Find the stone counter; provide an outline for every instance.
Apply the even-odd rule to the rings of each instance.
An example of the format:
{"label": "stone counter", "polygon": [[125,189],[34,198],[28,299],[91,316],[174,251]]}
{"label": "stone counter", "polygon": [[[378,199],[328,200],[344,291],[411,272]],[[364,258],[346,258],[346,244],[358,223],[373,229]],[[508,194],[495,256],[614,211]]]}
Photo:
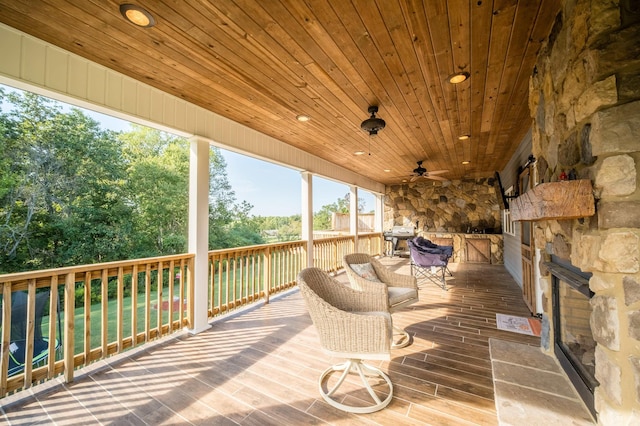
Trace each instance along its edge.
{"label": "stone counter", "polygon": [[449,245],[453,246],[453,255],[450,261],[456,263],[480,263],[503,264],[503,238],[502,234],[477,234],[455,233],[434,233],[426,231],[418,234],[440,245]]}

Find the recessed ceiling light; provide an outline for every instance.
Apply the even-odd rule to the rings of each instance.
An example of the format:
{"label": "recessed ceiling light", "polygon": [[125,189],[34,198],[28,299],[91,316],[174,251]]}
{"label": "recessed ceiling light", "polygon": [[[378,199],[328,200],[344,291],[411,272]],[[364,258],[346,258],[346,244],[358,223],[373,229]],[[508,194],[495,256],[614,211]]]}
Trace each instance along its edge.
{"label": "recessed ceiling light", "polygon": [[388,173],[392,171],[389,169],[383,169],[385,170],[383,171]]}
{"label": "recessed ceiling light", "polygon": [[155,26],[155,21],[152,15],[147,11],[141,7],[136,5],[130,4],[122,4],[119,8],[121,13],[123,17],[133,24],[141,27],[148,28]]}
{"label": "recessed ceiling light", "polygon": [[468,140],[470,137],[470,135],[466,134],[465,134],[458,136],[458,139],[461,140]]}
{"label": "recessed ceiling light", "polygon": [[462,164],[465,165],[470,164],[470,161],[466,160],[467,161],[462,161]]}
{"label": "recessed ceiling light", "polygon": [[366,153],[363,151],[357,151],[353,153],[355,154],[353,155],[362,155]]}
{"label": "recessed ceiling light", "polygon": [[459,72],[448,77],[449,82],[453,84],[458,84],[463,82],[467,80],[470,76],[471,75],[467,72]]}
{"label": "recessed ceiling light", "polygon": [[301,122],[306,122],[310,120],[310,117],[307,115],[303,115],[301,114],[296,116],[296,119]]}

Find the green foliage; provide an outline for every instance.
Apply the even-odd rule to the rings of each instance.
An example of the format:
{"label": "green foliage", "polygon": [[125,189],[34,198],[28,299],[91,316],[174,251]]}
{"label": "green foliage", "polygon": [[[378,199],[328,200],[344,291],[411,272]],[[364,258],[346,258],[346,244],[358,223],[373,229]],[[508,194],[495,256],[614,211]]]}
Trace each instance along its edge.
{"label": "green foliage", "polygon": [[[331,225],[332,213],[349,213],[350,209],[350,193],[347,193],[344,197],[340,198],[334,203],[322,206],[313,216],[313,230],[331,230]],[[362,199],[358,199],[358,212],[364,212],[365,204]]]}
{"label": "green foliage", "polygon": [[[133,126],[131,131],[119,133],[100,129],[99,124],[76,108],[64,113],[60,104],[34,94],[13,92],[6,93],[0,89],[0,193],[0,273],[5,273],[187,252],[187,229],[189,162],[189,144],[187,140],[145,127]],[[226,174],[226,163],[217,148],[210,148],[210,248],[223,248],[264,243],[259,220],[250,216],[251,205],[246,202],[237,203]]]}
{"label": "green foliage", "polygon": [[293,215],[288,217],[276,216],[259,216],[252,219],[256,224],[257,229],[259,230],[265,241],[270,243],[292,241],[300,240],[302,227],[301,220],[301,215]]}

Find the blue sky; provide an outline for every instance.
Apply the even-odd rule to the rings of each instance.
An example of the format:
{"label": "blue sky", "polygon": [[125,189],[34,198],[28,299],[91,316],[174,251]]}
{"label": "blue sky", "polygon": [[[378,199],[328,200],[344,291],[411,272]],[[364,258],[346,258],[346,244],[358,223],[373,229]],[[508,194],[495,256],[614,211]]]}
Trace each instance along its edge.
{"label": "blue sky", "polygon": [[[261,216],[289,216],[301,213],[301,180],[300,173],[295,170],[230,151],[221,149],[227,164],[227,176],[232,187],[235,192],[237,201],[246,201],[254,206],[250,213]],[[326,179],[314,176],[313,185],[314,196],[313,203],[313,210],[318,211],[322,206],[333,203],[346,195],[349,191],[349,186]],[[80,108],[88,115],[100,123],[103,128],[116,131],[129,130],[129,122],[111,116]],[[371,193],[359,189],[359,198],[364,200],[365,211],[372,211],[375,207],[374,197]],[[0,86],[8,90],[15,90],[7,86]]]}
{"label": "blue sky", "polygon": [[[227,150],[219,149],[227,162],[227,176],[236,196],[237,201],[246,201],[253,205],[252,214],[262,216],[289,216],[301,213],[301,177],[298,171],[272,163],[254,158]],[[313,185],[314,196],[313,203],[313,210],[318,211],[322,206],[334,203],[349,192],[349,186],[334,181],[314,176]],[[87,114],[99,122],[105,128],[117,131],[129,130],[129,122],[96,112],[84,110]],[[359,198],[364,199],[365,211],[372,211],[375,207],[375,202],[372,194],[363,190],[359,190]]]}

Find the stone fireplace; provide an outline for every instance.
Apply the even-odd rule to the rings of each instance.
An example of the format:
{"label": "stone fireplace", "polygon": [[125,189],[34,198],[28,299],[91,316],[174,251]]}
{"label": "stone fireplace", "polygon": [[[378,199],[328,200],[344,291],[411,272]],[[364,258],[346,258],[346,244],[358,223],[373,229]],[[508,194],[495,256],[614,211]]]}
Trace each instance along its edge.
{"label": "stone fireplace", "polygon": [[[609,425],[640,424],[640,191],[638,187],[638,165],[640,161],[640,6],[636,0],[566,0],[551,33],[541,50],[530,81],[529,105],[533,121],[532,134],[532,153],[536,158],[535,169],[538,184],[558,181],[567,174],[593,183],[595,212],[583,217],[546,217],[533,220],[535,246],[540,255],[539,285],[542,290],[544,350],[551,355],[557,342],[572,335],[565,343],[574,357],[584,362],[582,367],[595,375],[593,398],[598,424]],[[590,275],[582,277],[591,297],[578,301],[585,292],[572,288],[563,290],[565,280],[554,275],[555,264],[568,265]],[[566,292],[565,306],[575,302],[580,311],[560,310],[552,302],[561,296],[558,292]],[[557,320],[566,321],[558,330],[552,326]],[[588,315],[589,330],[584,330],[584,315]],[[579,319],[583,329],[579,332],[574,326]]]}

